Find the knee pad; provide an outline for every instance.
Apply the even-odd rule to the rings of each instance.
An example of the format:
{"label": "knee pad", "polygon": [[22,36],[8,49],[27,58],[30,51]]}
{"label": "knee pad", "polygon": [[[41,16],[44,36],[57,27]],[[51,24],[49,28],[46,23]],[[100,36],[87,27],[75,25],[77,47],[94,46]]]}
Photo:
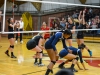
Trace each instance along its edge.
{"label": "knee pad", "polygon": [[87,46],[86,45],[82,43],[83,44],[79,45],[79,49],[83,49]]}
{"label": "knee pad", "polygon": [[51,61],[55,66],[56,61]]}
{"label": "knee pad", "polygon": [[43,53],[43,51],[39,52],[37,53]]}
{"label": "knee pad", "polygon": [[14,45],[10,45],[10,48],[14,48]]}
{"label": "knee pad", "polygon": [[78,61],[79,57],[74,58]]}
{"label": "knee pad", "polygon": [[67,60],[70,62],[72,62],[72,60]]}

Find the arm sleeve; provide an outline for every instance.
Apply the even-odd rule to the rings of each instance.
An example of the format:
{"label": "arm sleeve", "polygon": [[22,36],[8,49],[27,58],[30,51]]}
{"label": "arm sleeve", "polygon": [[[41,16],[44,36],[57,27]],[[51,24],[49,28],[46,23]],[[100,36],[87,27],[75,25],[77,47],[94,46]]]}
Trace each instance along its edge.
{"label": "arm sleeve", "polygon": [[81,63],[83,63],[82,54],[80,50],[79,49],[78,53],[80,60]]}
{"label": "arm sleeve", "polygon": [[67,51],[68,49],[67,45],[66,47],[65,39],[62,39],[63,49],[64,47]]}
{"label": "arm sleeve", "polygon": [[55,37],[51,45],[52,45],[53,49],[56,50],[56,43],[58,42],[59,38],[60,37],[56,36]]}

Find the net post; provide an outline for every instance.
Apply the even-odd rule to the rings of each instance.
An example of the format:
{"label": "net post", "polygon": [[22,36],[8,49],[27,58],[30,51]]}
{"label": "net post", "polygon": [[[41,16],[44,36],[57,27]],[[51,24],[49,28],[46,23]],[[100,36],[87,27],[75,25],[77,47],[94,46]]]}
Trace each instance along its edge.
{"label": "net post", "polygon": [[5,29],[5,18],[6,8],[6,4],[7,0],[5,0],[4,5],[3,17],[3,25],[2,30],[3,28],[2,33],[6,32],[4,31]]}

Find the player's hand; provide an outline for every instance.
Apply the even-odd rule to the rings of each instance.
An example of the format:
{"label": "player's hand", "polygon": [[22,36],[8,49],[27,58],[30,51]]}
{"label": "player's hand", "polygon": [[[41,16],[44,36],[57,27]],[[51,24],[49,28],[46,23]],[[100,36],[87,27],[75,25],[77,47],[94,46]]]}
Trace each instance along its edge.
{"label": "player's hand", "polygon": [[78,69],[82,70],[84,69],[80,68]]}
{"label": "player's hand", "polygon": [[87,69],[85,68],[85,70],[89,70]]}
{"label": "player's hand", "polygon": [[80,13],[81,15],[82,11],[80,11]]}
{"label": "player's hand", "polygon": [[83,14],[85,14],[85,11],[83,11]]}

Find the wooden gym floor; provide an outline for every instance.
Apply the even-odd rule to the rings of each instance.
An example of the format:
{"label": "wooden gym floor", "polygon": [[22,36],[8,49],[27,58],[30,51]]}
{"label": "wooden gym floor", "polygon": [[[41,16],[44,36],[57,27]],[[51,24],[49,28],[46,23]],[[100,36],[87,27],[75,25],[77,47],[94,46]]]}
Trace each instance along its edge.
{"label": "wooden gym floor", "polygon": [[[26,44],[27,40],[28,40],[30,39],[26,39],[22,40],[25,42],[22,44],[21,45],[19,41],[17,45],[16,43],[15,46],[14,52],[17,57],[17,59],[13,59],[9,57],[7,57],[4,53],[7,49],[9,45],[9,42],[7,38],[6,37],[2,37],[2,39],[0,43],[0,44],[2,47],[0,49],[0,75],[44,75],[48,64],[49,64],[49,58],[46,56],[43,57],[43,63],[46,65],[42,67],[40,67],[33,65],[34,59],[34,57],[33,57],[35,53],[34,51],[28,51],[26,48]],[[74,67],[78,70],[80,71],[74,74],[77,75],[100,75],[100,43],[96,43],[86,42],[85,44],[91,49],[93,53],[93,56],[94,57],[90,58],[88,53],[85,49],[83,52],[83,57],[85,65],[89,70],[79,70],[77,66]],[[56,72],[60,70],[58,67],[59,64],[63,61],[64,61],[64,59],[60,59],[54,67],[53,72],[54,70],[54,74],[50,74],[50,75],[54,75]],[[18,63],[18,58],[20,55],[24,57],[24,61],[22,63]],[[61,42],[59,42],[56,47],[57,47],[57,48],[59,52],[62,48]],[[70,66],[71,64],[72,63],[67,63],[65,66],[66,68]],[[73,46],[76,47],[77,47],[77,43],[75,42],[73,42]],[[46,52],[44,49],[44,53],[46,53]],[[83,68],[82,65],[81,68]],[[98,41],[100,41],[99,39]],[[48,54],[44,54],[46,55]]]}

